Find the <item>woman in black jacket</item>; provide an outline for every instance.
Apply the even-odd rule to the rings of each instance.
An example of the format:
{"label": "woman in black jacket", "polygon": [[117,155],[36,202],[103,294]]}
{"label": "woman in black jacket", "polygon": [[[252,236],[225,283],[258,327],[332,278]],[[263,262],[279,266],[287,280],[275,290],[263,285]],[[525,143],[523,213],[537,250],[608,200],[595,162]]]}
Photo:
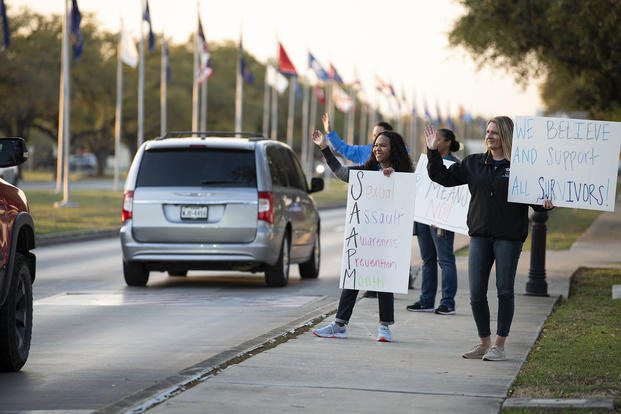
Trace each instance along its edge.
{"label": "woman in black jacket", "polygon": [[[321,132],[315,130],[312,135],[313,142],[319,147],[333,173],[341,180],[348,182],[350,169],[378,171],[382,171],[387,176],[394,172],[413,172],[412,163],[401,135],[393,131],[383,131],[376,136],[374,140],[370,157],[364,164],[350,167],[343,166],[338,160],[328,145],[327,140]],[[351,316],[356,300],[358,290],[348,289],[343,289],[341,295],[335,321],[328,325],[312,331],[316,336],[331,338],[347,338],[346,326]],[[392,336],[388,325],[394,324],[394,295],[390,292],[377,292],[379,306],[380,326],[378,332],[377,341],[384,342],[392,342]]]}
{"label": "woman in black jacket", "polygon": [[[513,121],[507,116],[497,116],[488,122],[485,137],[485,152],[468,156],[460,163],[453,164],[447,170],[437,149],[439,138],[433,125],[427,126],[424,130],[428,149],[428,172],[432,180],[446,187],[468,184],[471,195],[467,218],[470,238],[468,270],[471,306],[480,341],[473,349],[463,354],[463,358],[496,361],[506,359],[504,347],[512,322],[514,311],[514,285],[518,262],[523,243],[528,233],[528,204],[508,202],[509,172],[511,153],[511,143],[513,132]],[[495,261],[496,268],[496,282],[498,301],[498,312],[496,338],[493,346],[491,339],[489,306],[487,300],[487,290],[491,269]],[[551,200],[544,200],[543,206],[530,206],[536,210],[549,209],[553,208]]]}

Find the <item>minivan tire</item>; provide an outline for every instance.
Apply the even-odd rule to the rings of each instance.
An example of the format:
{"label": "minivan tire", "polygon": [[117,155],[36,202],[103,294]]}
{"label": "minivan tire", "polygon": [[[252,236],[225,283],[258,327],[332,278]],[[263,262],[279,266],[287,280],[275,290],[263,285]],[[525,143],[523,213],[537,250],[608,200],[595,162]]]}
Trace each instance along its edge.
{"label": "minivan tire", "polygon": [[146,268],[142,263],[134,262],[127,262],[123,261],[123,271],[125,280],[127,285],[130,286],[142,287],[146,286],[149,278],[149,272]]}
{"label": "minivan tire", "polygon": [[314,242],[313,249],[311,256],[308,261],[299,264],[299,271],[301,278],[306,279],[313,279],[318,277],[320,268],[320,235],[319,231],[317,231]]}
{"label": "minivan tire", "polygon": [[270,287],[283,287],[287,285],[289,277],[290,259],[289,253],[290,253],[289,237],[287,233],[285,233],[277,262],[273,265],[266,265],[265,278],[266,285]]}
{"label": "minivan tire", "polygon": [[0,309],[0,372],[15,372],[20,370],[26,362],[29,354],[32,330],[33,301],[32,294],[32,278],[30,268],[24,255],[16,252],[14,266],[11,278],[8,296],[4,304]]}

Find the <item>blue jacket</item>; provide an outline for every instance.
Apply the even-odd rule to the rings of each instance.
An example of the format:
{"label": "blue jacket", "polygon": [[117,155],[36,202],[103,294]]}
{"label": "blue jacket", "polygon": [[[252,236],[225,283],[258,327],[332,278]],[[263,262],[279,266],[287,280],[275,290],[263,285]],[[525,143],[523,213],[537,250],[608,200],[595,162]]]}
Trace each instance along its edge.
{"label": "blue jacket", "polygon": [[335,151],[347,159],[356,164],[363,164],[370,158],[372,150],[372,144],[362,145],[348,145],[342,140],[334,130],[327,134],[327,137]]}

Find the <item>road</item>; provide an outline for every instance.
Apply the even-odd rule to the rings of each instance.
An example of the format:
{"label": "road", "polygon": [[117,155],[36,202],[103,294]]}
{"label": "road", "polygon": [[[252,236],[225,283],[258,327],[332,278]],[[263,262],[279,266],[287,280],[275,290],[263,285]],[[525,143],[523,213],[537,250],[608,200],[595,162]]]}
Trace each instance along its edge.
{"label": "road", "polygon": [[289,285],[284,288],[265,288],[262,274],[222,272],[190,272],[187,278],[172,277],[154,271],[146,288],[130,288],[125,285],[122,274],[120,242],[115,238],[37,248],[37,279],[34,286],[34,325],[30,358],[20,373],[0,374],[0,413],[43,410],[56,410],[77,413],[91,412],[121,401],[138,392],[157,385],[191,367],[200,367],[201,363],[263,336],[270,332],[286,331],[294,321],[308,319],[334,308],[339,294],[338,283],[343,235],[344,209],[322,211],[322,261],[320,277],[316,280],[301,280],[298,275],[297,266],[293,267]]}

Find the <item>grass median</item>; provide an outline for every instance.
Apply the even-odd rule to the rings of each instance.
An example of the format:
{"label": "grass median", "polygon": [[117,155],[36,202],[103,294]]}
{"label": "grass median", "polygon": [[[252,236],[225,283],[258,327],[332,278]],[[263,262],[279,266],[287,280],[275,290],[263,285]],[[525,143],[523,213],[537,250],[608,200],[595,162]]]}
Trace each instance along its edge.
{"label": "grass median", "polygon": [[[72,232],[119,229],[121,224],[122,191],[90,190],[73,190],[70,194],[70,201],[77,205],[73,207],[65,207],[57,208],[53,206],[55,202],[62,200],[62,194],[58,194],[52,190],[25,190],[30,206],[35,225],[37,235],[46,235]],[[319,207],[345,206],[346,201],[346,183],[333,180],[326,180],[325,190],[312,195]]]}
{"label": "grass median", "polygon": [[[621,269],[588,269],[582,268],[577,271],[572,278],[569,297],[557,306],[545,323],[540,337],[522,368],[509,392],[511,397],[530,398],[577,398],[582,399],[605,398],[615,400],[615,411],[621,412],[621,299],[612,299],[612,285],[621,284]],[[502,414],[560,412],[540,409],[503,409]],[[592,412],[610,412],[604,411],[575,409],[562,411],[579,413]]]}

